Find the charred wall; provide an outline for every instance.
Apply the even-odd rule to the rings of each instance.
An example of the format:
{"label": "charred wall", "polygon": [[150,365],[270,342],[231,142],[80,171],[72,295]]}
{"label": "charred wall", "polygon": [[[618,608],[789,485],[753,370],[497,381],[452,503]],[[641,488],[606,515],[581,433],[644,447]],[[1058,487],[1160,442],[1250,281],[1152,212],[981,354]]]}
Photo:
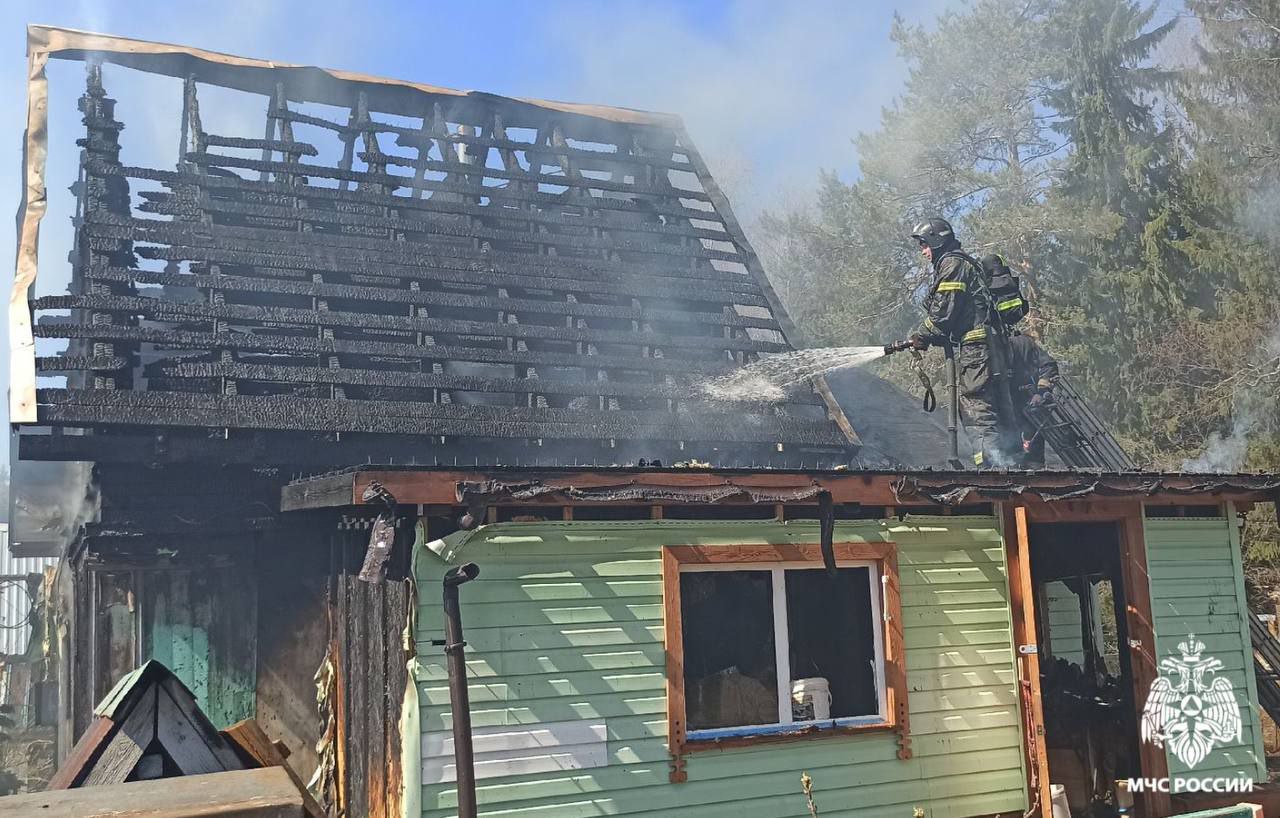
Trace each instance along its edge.
{"label": "charred wall", "polygon": [[[371,512],[322,512],[278,514],[281,478],[274,468],[212,465],[147,468],[129,464],[98,464],[95,474],[102,489],[101,520],[88,525],[69,559],[69,586],[63,591],[63,619],[68,634],[60,748],[64,754],[88,724],[95,705],[119,678],[147,659],[161,660],[186,684],[217,727],[250,717],[290,750],[289,764],[307,781],[320,765],[338,798],[362,815],[386,814],[399,797],[399,720],[407,676],[404,633],[412,594],[406,584],[412,521],[402,518],[386,582],[373,585],[356,579],[367,544]],[[333,669],[326,688],[323,666]]]}

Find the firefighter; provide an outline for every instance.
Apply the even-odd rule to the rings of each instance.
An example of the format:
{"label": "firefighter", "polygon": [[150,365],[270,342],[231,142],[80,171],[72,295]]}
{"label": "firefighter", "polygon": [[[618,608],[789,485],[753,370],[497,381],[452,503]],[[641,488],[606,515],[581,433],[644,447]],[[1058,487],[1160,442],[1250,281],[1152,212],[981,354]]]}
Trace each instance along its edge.
{"label": "firefighter", "polygon": [[1021,438],[1020,464],[1023,468],[1039,469],[1045,466],[1045,443],[1035,418],[1045,403],[1052,400],[1052,393],[1059,376],[1059,363],[1029,336],[1014,332],[1008,340],[1008,345],[1012,375],[1011,397],[1018,416]]}
{"label": "firefighter", "polygon": [[1001,374],[1004,370],[1003,335],[979,263],[963,251],[949,222],[940,217],[933,217],[916,225],[911,235],[919,244],[921,254],[931,263],[934,274],[924,305],[926,316],[908,340],[916,349],[925,349],[930,346],[951,345],[956,351],[960,408],[975,447],[974,464],[981,468],[1008,465],[1016,456],[1013,442],[1017,434],[1017,425]]}

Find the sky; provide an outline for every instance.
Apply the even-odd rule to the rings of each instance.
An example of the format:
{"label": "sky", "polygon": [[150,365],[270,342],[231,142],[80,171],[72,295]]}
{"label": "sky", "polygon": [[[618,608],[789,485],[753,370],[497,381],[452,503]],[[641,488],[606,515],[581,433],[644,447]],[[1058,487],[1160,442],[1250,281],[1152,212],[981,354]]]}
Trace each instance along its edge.
{"label": "sky", "polygon": [[[901,89],[906,70],[888,37],[894,11],[924,23],[946,5],[946,0],[894,0],[890,2],[723,0],[576,2],[386,2],[223,0],[217,3],[158,3],[139,0],[8,0],[0,37],[0,209],[13,214],[18,206],[26,73],[25,23],[41,23],[192,46],[246,56],[317,65],[495,94],[617,105],[678,114],[746,222],[765,208],[781,208],[805,199],[823,168],[848,178],[856,173],[857,159],[852,140],[859,130],[875,127],[881,110]],[[84,86],[80,63],[50,62],[49,210],[41,231],[39,294],[64,293],[69,274],[71,192],[79,155],[73,141],[83,134],[74,103]],[[151,80],[108,66],[108,92],[119,98],[126,162],[171,164],[176,151],[147,122],[171,124],[175,81]],[[0,254],[12,283],[13,231],[0,229]],[[0,360],[0,372],[8,385],[8,352]]]}

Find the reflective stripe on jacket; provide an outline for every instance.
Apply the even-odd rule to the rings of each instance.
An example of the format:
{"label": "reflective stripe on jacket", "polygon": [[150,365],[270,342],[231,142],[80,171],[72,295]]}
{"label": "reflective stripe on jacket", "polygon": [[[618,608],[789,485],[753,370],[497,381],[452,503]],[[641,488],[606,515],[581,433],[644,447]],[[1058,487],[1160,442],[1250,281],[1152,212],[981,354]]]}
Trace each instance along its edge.
{"label": "reflective stripe on jacket", "polygon": [[991,300],[980,267],[976,261],[961,251],[954,250],[944,254],[935,266],[935,276],[924,304],[926,316],[915,332],[933,344],[950,343],[954,345],[985,340],[988,320],[991,315]]}

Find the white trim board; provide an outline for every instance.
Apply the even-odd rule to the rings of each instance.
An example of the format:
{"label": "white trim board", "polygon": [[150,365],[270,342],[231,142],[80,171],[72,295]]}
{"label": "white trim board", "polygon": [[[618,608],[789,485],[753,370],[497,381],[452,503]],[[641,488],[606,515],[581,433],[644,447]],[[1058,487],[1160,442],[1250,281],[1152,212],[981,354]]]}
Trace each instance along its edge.
{"label": "white trim board", "polygon": [[[607,766],[608,760],[606,722],[602,719],[474,728],[472,734],[476,779]],[[421,737],[423,785],[456,782],[452,730],[424,732]]]}

